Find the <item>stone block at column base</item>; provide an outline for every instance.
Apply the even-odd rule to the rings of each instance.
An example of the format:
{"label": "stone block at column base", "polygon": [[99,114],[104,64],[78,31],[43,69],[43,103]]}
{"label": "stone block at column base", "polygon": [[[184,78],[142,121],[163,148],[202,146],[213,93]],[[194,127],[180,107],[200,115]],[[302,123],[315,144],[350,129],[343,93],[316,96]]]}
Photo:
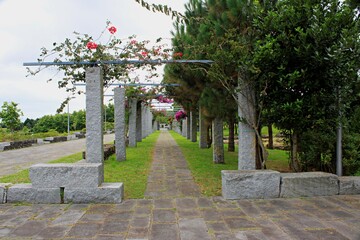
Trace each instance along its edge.
{"label": "stone block at column base", "polygon": [[280,173],[276,171],[268,170],[221,170],[222,178],[222,194],[223,198],[231,200],[232,199],[257,199],[278,198],[280,191]]}
{"label": "stone block at column base", "polygon": [[338,195],[339,191],[338,176],[333,174],[322,172],[304,172],[300,173],[281,173],[281,186],[280,197],[284,198],[293,197],[304,197],[321,196],[325,196]]}
{"label": "stone block at column base", "polygon": [[65,164],[67,163],[49,164],[37,164],[30,167],[29,173],[32,184],[35,188],[58,188],[63,187],[65,188],[75,186],[79,188],[88,188],[86,187],[94,188],[99,186],[103,181],[103,163],[87,163],[83,161],[77,163],[73,163]]}
{"label": "stone block at column base", "polygon": [[358,176],[345,176],[343,177],[339,177],[339,194],[342,195],[349,195],[360,194],[360,177]]}
{"label": "stone block at column base", "polygon": [[44,204],[48,204],[53,203],[57,204],[61,203],[61,199],[60,188],[43,188],[41,189],[33,188],[32,184],[17,184],[10,186],[7,190],[6,203],[25,203]]}
{"label": "stone block at column base", "polygon": [[124,195],[124,188],[123,183],[102,183],[99,187],[95,188],[64,188],[64,202],[67,203],[121,203],[123,199]]}

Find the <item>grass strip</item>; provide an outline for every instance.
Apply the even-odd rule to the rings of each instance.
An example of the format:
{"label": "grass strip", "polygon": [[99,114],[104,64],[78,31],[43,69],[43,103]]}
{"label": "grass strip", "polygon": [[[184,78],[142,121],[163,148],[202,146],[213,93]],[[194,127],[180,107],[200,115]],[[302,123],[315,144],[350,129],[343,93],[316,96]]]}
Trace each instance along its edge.
{"label": "grass strip", "polygon": [[[225,164],[214,164],[213,161],[212,148],[204,149],[199,148],[198,142],[191,142],[179,134],[171,130],[170,133],[181,149],[184,156],[187,161],[195,181],[200,187],[202,194],[206,196],[221,196],[221,170],[238,170],[238,160],[237,145],[235,152],[226,152],[227,146],[224,146]],[[286,151],[280,150],[269,150],[269,159],[267,163],[267,169],[280,170],[288,169],[288,156]]]}
{"label": "grass strip", "polygon": [[105,163],[104,169],[105,175],[105,182],[123,182],[125,190],[125,199],[138,198],[144,198],[144,194],[146,189],[148,175],[152,160],[155,144],[160,134],[160,131],[156,131],[138,143],[136,148],[132,148],[128,147],[126,154],[126,161],[118,162],[113,154]]}
{"label": "grass strip", "polygon": [[217,196],[221,195],[221,170],[236,170],[238,166],[237,159],[237,152],[224,152],[225,156],[225,164],[213,164],[213,155],[212,148],[202,149],[199,148],[198,142],[192,142],[188,140],[179,134],[171,130],[170,133],[180,147],[183,154],[188,163],[189,167],[191,171],[195,181],[199,186],[203,195],[208,196]]}

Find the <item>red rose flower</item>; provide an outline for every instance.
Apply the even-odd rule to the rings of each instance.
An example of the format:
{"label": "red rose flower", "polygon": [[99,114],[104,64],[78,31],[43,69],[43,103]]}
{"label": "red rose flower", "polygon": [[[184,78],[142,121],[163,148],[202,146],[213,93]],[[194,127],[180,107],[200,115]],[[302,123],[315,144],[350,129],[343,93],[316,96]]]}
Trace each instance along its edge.
{"label": "red rose flower", "polygon": [[183,55],[183,53],[182,52],[177,52],[172,55],[175,57],[181,58]]}
{"label": "red rose flower", "polygon": [[90,41],[90,42],[87,43],[86,47],[89,49],[95,49],[99,46],[95,43]]}
{"label": "red rose flower", "polygon": [[131,40],[130,44],[134,45],[138,43],[137,42],[136,40]]}
{"label": "red rose flower", "polygon": [[117,30],[115,26],[112,26],[108,28],[108,31],[112,34],[114,34]]}
{"label": "red rose flower", "polygon": [[141,54],[144,58],[147,57],[148,53],[145,51],[144,50]]}

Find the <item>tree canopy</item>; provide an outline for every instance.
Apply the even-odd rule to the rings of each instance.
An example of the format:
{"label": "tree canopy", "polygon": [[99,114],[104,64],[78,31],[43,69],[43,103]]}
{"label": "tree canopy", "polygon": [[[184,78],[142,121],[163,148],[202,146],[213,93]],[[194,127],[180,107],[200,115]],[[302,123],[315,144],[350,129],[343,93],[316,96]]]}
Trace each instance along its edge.
{"label": "tree canopy", "polygon": [[3,125],[12,132],[19,129],[21,126],[21,122],[20,117],[24,115],[23,114],[20,108],[18,108],[18,104],[14,102],[4,102],[1,108],[0,116],[1,122],[2,126]]}
{"label": "tree canopy", "polygon": [[[253,122],[246,121],[259,133],[262,123],[272,123],[289,135],[291,149],[291,168],[297,172],[308,167],[298,161],[305,161],[307,153],[312,151],[307,144],[310,140],[307,133],[321,130],[322,135],[329,131],[334,133],[339,122],[339,112],[345,113],[351,111],[350,107],[360,100],[356,91],[359,87],[360,52],[359,17],[359,6],[356,1],[314,0],[249,1],[241,0],[190,0],[187,6],[185,16],[185,23],[175,23],[174,45],[184,52],[186,58],[200,58],[211,59],[215,63],[208,69],[202,68],[202,78],[192,78],[201,105],[201,100],[218,114],[230,104],[232,95],[235,100],[237,92],[242,91],[242,86],[251,86],[256,117]],[[185,78],[196,76],[193,70],[184,68],[165,72],[165,81],[187,82]],[[325,150],[317,150],[335,152],[332,146]],[[321,153],[316,157],[321,166]],[[333,146],[333,140],[328,144]],[[185,99],[180,97],[180,102]]]}

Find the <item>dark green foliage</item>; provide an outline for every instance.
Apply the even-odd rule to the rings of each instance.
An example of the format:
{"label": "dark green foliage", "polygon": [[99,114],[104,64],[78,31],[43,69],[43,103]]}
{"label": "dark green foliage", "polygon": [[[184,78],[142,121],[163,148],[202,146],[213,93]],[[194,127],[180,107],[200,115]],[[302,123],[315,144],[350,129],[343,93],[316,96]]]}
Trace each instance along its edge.
{"label": "dark green foliage", "polygon": [[[272,10],[263,13],[262,18],[257,18],[254,25],[259,33],[259,38],[256,43],[253,61],[259,70],[258,89],[261,93],[260,97],[267,119],[271,119],[276,126],[291,133],[290,138],[297,137],[301,142],[289,141],[299,146],[292,145],[292,154],[294,161],[300,152],[301,167],[305,169],[312,168],[316,170],[324,170],[334,172],[334,149],[335,133],[338,120],[339,111],[346,112],[348,108],[358,97],[353,90],[358,88],[359,82],[357,71],[360,67],[358,60],[360,56],[359,25],[358,17],[350,7],[335,0],[286,0],[278,2]],[[320,125],[327,125],[327,129]]]}

